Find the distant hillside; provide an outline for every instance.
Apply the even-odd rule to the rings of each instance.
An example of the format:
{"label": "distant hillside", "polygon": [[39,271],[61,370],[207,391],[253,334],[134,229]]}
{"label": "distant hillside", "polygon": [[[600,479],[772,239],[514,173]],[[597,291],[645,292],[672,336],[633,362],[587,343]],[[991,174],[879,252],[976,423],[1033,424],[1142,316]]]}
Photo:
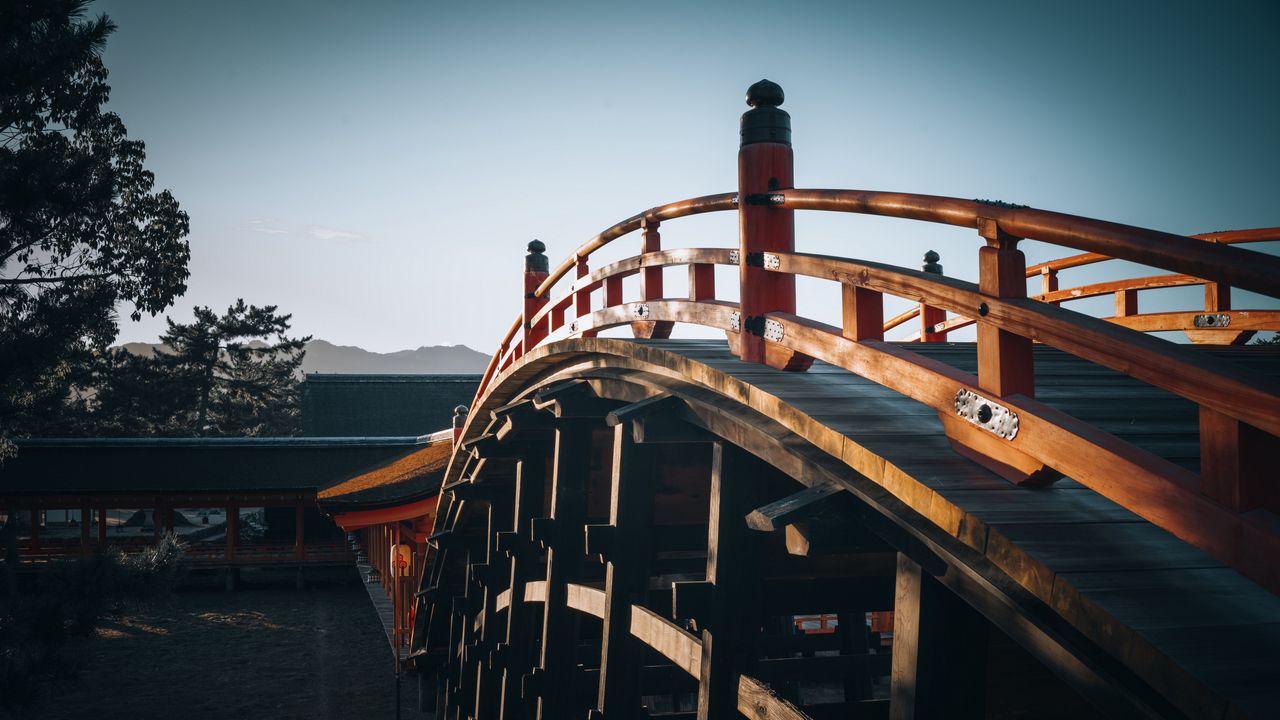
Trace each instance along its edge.
{"label": "distant hillside", "polygon": [[489,356],[462,345],[454,346],[425,346],[412,350],[404,350],[388,353],[376,353],[352,346],[338,346],[323,340],[314,340],[307,345],[303,365],[303,372],[386,374],[458,374],[483,373],[489,361]]}
{"label": "distant hillside", "polygon": [[[307,344],[303,365],[303,372],[370,374],[482,374],[489,360],[488,356],[464,346],[425,346],[412,350],[404,350],[388,353],[371,352],[358,347],[336,345],[324,340],[315,340]],[[125,343],[119,347],[137,355],[151,356],[161,344],[139,343]]]}

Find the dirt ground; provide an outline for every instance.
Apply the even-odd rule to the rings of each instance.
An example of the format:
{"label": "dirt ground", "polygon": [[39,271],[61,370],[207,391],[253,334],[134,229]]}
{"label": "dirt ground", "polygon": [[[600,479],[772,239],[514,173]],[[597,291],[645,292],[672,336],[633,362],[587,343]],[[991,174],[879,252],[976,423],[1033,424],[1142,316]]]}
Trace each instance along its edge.
{"label": "dirt ground", "polygon": [[[307,718],[312,719],[395,718],[395,682],[391,652],[372,604],[352,570],[323,578],[313,577],[305,591],[293,589],[293,576],[245,573],[240,591],[224,592],[215,577],[201,587],[175,591],[170,601],[103,622],[93,637],[73,642],[67,650],[82,662],[77,681],[59,686],[32,717],[52,720],[94,718],[187,720]],[[402,685],[402,710],[406,719],[428,717],[416,712],[417,685],[407,674]]]}

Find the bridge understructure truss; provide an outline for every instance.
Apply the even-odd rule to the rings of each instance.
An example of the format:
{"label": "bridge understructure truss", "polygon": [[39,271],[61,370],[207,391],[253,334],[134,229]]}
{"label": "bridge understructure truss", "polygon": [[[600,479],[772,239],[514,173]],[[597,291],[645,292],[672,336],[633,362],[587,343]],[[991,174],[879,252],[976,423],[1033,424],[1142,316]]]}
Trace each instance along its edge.
{"label": "bridge understructure truss", "polygon": [[[851,190],[795,190],[788,137],[748,132],[752,112],[782,112],[758,95],[744,120],[738,191],[654,207],[605,230],[551,271],[536,241],[526,262],[523,311],[499,345],[453,451],[416,607],[411,655],[436,718],[863,717],[1262,717],[1275,708],[1280,661],[1280,493],[1265,469],[1280,448],[1280,356],[1266,348],[1231,348],[1259,330],[1280,329],[1276,310],[1232,310],[1231,287],[1280,299],[1280,259],[1232,245],[1280,239],[1277,228],[1183,237],[997,202]],[[922,272],[867,260],[796,252],[793,216],[796,209],[862,213],[972,227],[979,237],[977,283],[943,276],[934,256]],[[736,210],[741,234],[737,248],[662,249],[658,226],[677,217]],[[1174,273],[1061,290],[1058,271],[1113,258]],[[796,315],[797,276],[831,281],[841,290],[841,326]],[[1205,307],[1178,313],[1139,313],[1139,291],[1187,284],[1205,287]],[[590,270],[593,252],[639,230],[640,254]],[[1029,238],[1078,253],[1029,268],[1018,244]],[[1072,299],[1115,295],[1115,316],[1095,318],[1061,306]],[[676,322],[720,329],[728,341],[668,340]],[[715,266],[738,268],[738,301],[717,299]],[[664,294],[662,269],[688,266],[687,296]],[[1217,349],[1192,348],[1144,334],[1173,328]],[[915,310],[885,319],[884,295],[916,302]],[[907,343],[885,341],[885,332],[915,319],[920,324]],[[949,331],[975,324],[976,343],[944,343]],[[639,297],[624,299],[622,280],[639,275]],[[616,327],[630,327],[635,339],[598,337]],[[1042,293],[1028,294],[1028,279],[1038,276]]]}

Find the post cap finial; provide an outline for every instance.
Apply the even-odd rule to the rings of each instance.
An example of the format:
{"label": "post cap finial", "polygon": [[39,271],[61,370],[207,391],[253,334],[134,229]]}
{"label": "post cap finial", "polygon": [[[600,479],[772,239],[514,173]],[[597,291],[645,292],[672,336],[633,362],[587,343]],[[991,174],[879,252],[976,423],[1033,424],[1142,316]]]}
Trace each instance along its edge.
{"label": "post cap finial", "polygon": [[749,87],[746,94],[746,103],[752,107],[769,106],[776,107],[782,105],[785,99],[785,95],[781,86],[767,79],[762,79]]}
{"label": "post cap finial", "polygon": [[744,147],[756,143],[773,143],[791,145],[791,127],[789,114],[778,107],[784,100],[784,92],[778,84],[763,78],[749,87],[746,94],[746,102],[751,108],[742,115],[740,129],[740,145]]}
{"label": "post cap finial", "polygon": [[533,272],[548,273],[549,269],[549,259],[543,254],[547,248],[544,243],[538,239],[534,239],[527,244],[528,253],[525,258],[525,269],[526,273]]}
{"label": "post cap finial", "polygon": [[928,250],[924,256],[924,263],[922,270],[927,273],[943,275],[943,266],[939,263],[940,257],[939,253],[933,250]]}
{"label": "post cap finial", "polygon": [[453,428],[460,428],[464,426],[469,409],[466,405],[459,405],[454,408],[453,423]]}

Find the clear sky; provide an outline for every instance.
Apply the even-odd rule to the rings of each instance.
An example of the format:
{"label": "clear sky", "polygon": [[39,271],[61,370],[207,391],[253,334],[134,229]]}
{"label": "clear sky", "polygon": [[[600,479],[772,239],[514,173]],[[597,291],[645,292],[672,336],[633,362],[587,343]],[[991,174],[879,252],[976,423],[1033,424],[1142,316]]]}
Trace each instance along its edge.
{"label": "clear sky", "polygon": [[[191,216],[192,277],[171,315],[185,321],[196,303],[222,310],[238,298],[291,311],[296,332],[379,351],[458,342],[489,353],[518,310],[523,247],[536,236],[546,242],[553,265],[596,232],[649,206],[736,188],[737,125],[746,86],[765,76],[784,86],[794,131],[797,186],[890,190],[1001,200],[1180,233],[1280,225],[1280,3],[1273,2],[642,2],[369,2],[102,0],[91,7],[119,24],[105,51],[114,109],[147,148],[148,166]],[[972,231],[901,221],[804,213],[798,219],[797,248],[917,267],[925,249],[938,249],[948,274],[974,279],[978,240]],[[729,246],[736,242],[736,216],[724,213],[668,223],[663,229],[666,246]],[[801,312],[830,320],[838,311],[836,289],[801,284]],[[125,312],[119,341],[156,341],[164,317],[130,323]],[[1088,280],[1123,271],[1100,267],[1062,280]],[[1030,246],[1031,261],[1068,253]],[[612,257],[633,254],[636,243],[624,238]],[[1235,306],[1262,305],[1237,292]]]}

